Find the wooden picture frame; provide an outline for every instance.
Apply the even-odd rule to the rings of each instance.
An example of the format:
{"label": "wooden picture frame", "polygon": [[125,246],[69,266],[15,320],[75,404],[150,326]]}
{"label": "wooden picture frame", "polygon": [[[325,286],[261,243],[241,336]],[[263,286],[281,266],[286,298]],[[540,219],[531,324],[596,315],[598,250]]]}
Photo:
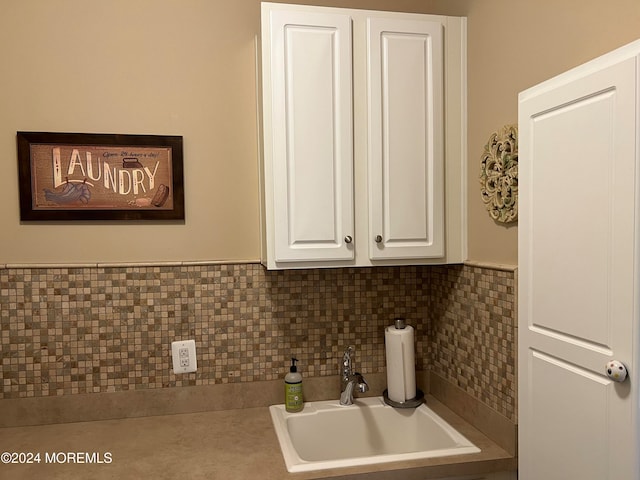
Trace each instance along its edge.
{"label": "wooden picture frame", "polygon": [[73,133],[17,132],[20,208],[20,221],[128,220],[184,220],[183,156],[183,140],[181,136]]}

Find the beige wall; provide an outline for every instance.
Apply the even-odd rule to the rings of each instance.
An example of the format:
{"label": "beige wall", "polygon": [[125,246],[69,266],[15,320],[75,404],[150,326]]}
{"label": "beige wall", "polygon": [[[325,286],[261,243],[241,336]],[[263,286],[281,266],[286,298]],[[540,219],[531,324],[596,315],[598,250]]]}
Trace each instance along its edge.
{"label": "beige wall", "polygon": [[[4,0],[0,20],[0,210],[0,263],[54,263],[215,260],[251,260],[259,258],[259,234],[254,37],[259,33],[259,0],[108,0],[103,2],[80,0],[27,0],[11,2]],[[618,0],[615,10],[593,0],[572,1],[454,0],[410,1],[372,0],[301,1],[296,3],[380,9],[469,16],[469,259],[510,264],[517,263],[517,227],[504,228],[489,219],[479,198],[478,176],[482,148],[490,133],[504,124],[517,121],[517,92],[640,36],[640,5],[634,0]],[[19,224],[15,134],[16,130],[184,135],[186,222],[170,224]]]}
{"label": "beige wall", "polygon": [[517,265],[517,228],[500,226],[490,219],[480,199],[478,179],[480,172],[480,161],[483,149],[491,133],[505,124],[517,122],[517,93],[544,80],[640,37],[640,3],[635,0],[622,0],[614,2],[587,0],[475,0],[463,3],[468,4],[468,98],[469,132],[468,146],[469,166],[468,190],[469,202],[469,259]]}
{"label": "beige wall", "polygon": [[[1,262],[105,262],[258,258],[258,193],[254,38],[259,28],[258,1],[86,0],[29,0],[22,2],[3,1],[0,23],[0,58],[3,64],[0,79],[0,187],[2,198]],[[19,223],[15,135],[16,130],[184,135],[184,158],[186,221],[182,224],[94,224],[44,225]]]}

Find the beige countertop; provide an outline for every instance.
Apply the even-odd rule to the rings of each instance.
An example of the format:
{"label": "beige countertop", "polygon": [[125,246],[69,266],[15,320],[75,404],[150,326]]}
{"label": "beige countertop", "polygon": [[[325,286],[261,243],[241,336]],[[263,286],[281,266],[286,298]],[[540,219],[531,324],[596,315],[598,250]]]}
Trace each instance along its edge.
{"label": "beige countertop", "polygon": [[[287,472],[267,407],[250,408],[170,415],[33,426],[0,428],[0,452],[14,452],[23,454],[15,461],[36,460],[39,453],[39,463],[0,464],[0,478],[23,479],[45,478],[54,479],[90,478],[95,479],[183,479],[258,480],[356,479],[412,480],[516,470],[516,459],[433,398],[427,396],[428,405],[481,449],[482,453],[293,474]],[[92,460],[105,463],[88,463]],[[53,458],[61,463],[52,463]]]}

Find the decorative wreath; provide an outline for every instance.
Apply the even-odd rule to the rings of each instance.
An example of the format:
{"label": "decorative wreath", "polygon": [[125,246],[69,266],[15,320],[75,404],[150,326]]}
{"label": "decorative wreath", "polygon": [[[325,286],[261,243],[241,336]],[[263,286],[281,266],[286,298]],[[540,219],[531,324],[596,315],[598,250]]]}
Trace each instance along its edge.
{"label": "decorative wreath", "polygon": [[518,201],[518,156],[517,125],[507,125],[492,134],[484,148],[480,178],[482,199],[491,217],[496,221],[502,223],[509,223],[517,221],[518,210],[517,205]]}

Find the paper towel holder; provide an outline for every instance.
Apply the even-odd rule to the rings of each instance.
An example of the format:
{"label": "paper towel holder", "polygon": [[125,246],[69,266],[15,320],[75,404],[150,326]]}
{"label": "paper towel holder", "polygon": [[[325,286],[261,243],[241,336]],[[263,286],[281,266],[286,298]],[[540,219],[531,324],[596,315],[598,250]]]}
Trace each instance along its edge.
{"label": "paper towel holder", "polygon": [[415,397],[404,402],[398,402],[391,400],[388,396],[388,391],[386,388],[383,392],[383,399],[385,403],[393,407],[398,408],[416,408],[420,406],[424,401],[424,393],[420,390],[416,388],[416,395]]}
{"label": "paper towel holder", "polygon": [[[424,401],[424,393],[420,390],[416,388],[416,395],[414,398],[406,400],[403,402],[398,402],[390,399],[388,395],[388,389],[383,390],[383,399],[385,403],[393,407],[398,408],[416,408],[420,406]],[[394,326],[396,330],[406,329],[406,322],[404,318],[398,317],[394,319]]]}

